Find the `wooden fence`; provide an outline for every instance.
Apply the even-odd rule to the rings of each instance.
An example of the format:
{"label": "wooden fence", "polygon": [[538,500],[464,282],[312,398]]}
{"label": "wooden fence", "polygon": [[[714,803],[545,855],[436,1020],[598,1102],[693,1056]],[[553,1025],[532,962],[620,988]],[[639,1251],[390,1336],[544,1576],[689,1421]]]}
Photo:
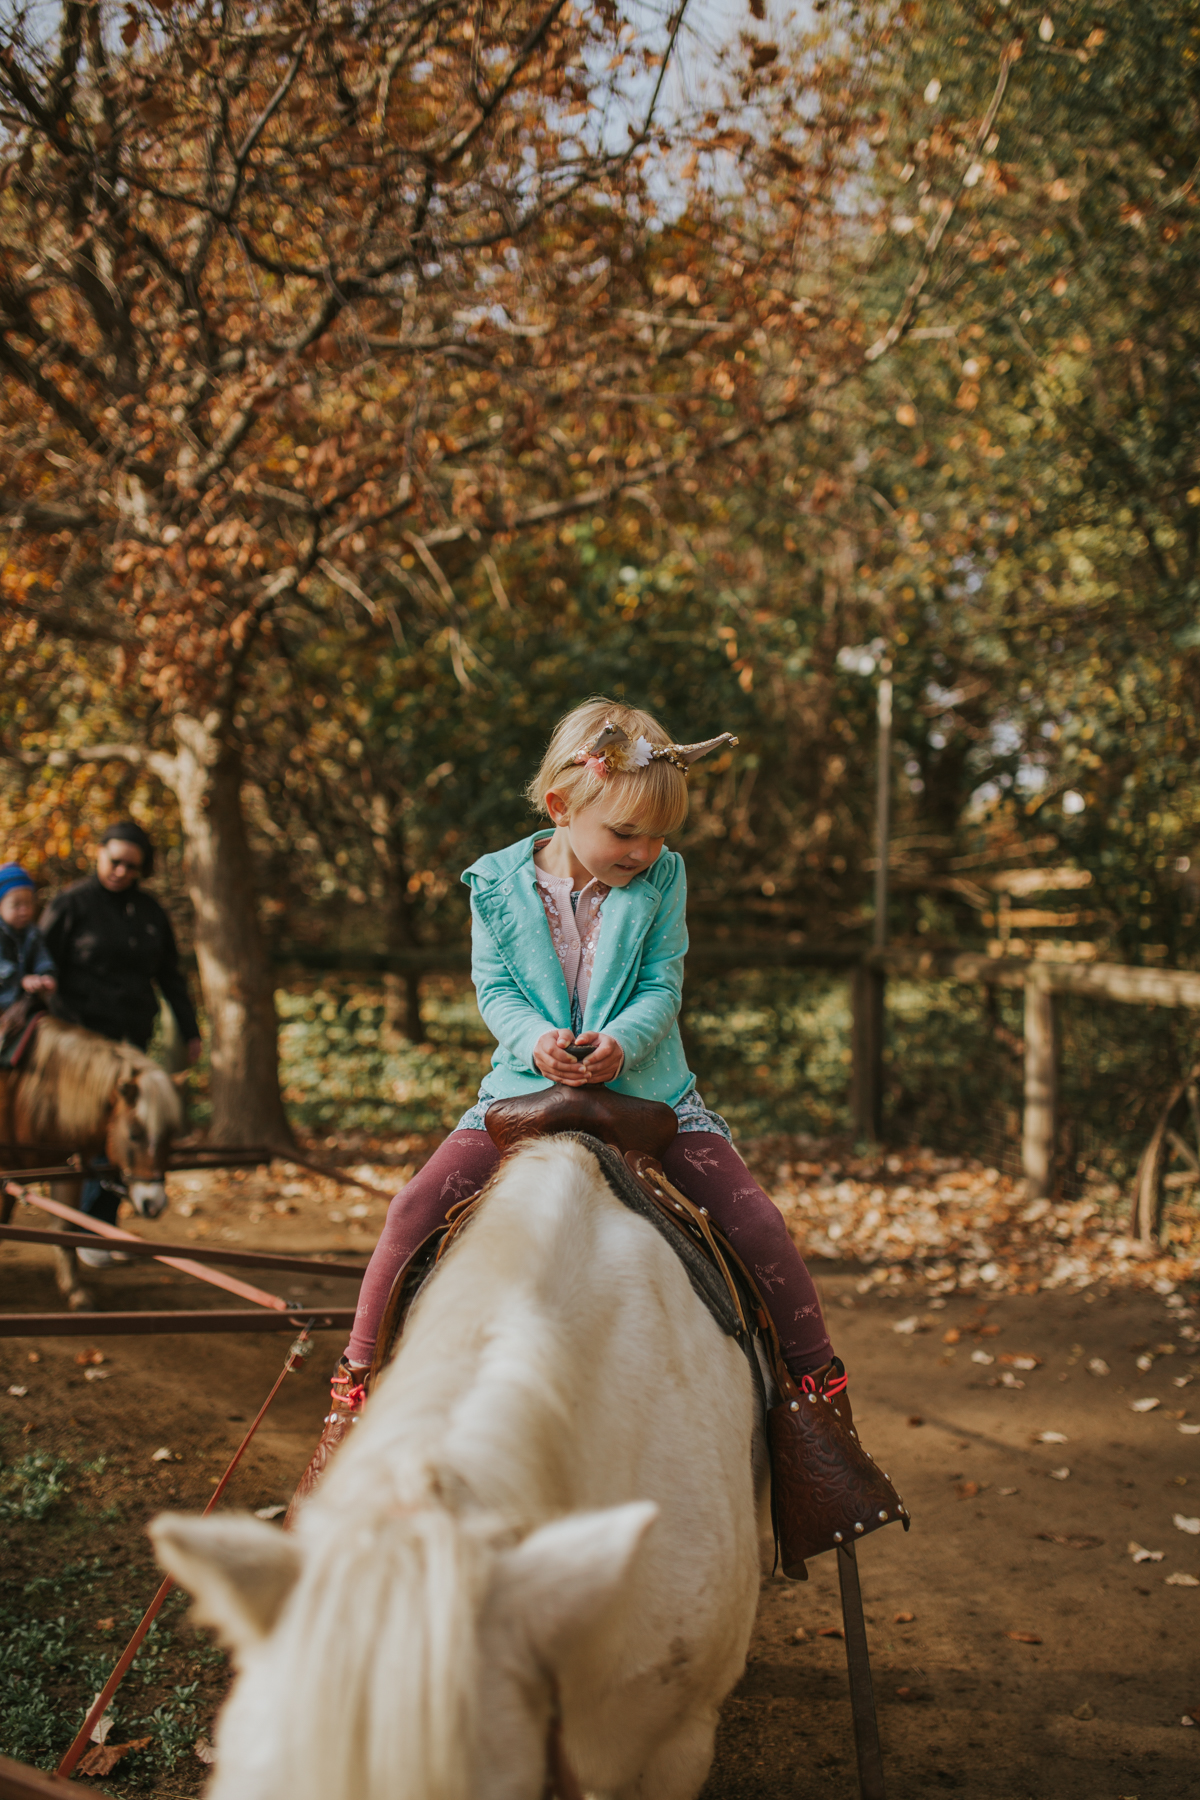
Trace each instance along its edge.
{"label": "wooden fence", "polygon": [[[1160,1006],[1200,1010],[1200,973],[1101,963],[1070,963],[954,950],[899,946],[870,949],[790,943],[785,940],[693,943],[686,966],[694,974],[713,974],[753,968],[817,968],[846,972],[852,985],[852,1058],[851,1103],[855,1130],[875,1142],[883,1136],[884,1055],[887,977],[949,981],[1024,989],[1024,1085],[1022,1165],[1033,1198],[1048,1194],[1053,1187],[1058,1129],[1058,1047],[1057,996],[1072,994],[1140,1006]],[[415,979],[433,973],[466,973],[470,955],[465,945],[380,952],[294,951],[279,954],[280,966],[327,972],[379,973]]]}

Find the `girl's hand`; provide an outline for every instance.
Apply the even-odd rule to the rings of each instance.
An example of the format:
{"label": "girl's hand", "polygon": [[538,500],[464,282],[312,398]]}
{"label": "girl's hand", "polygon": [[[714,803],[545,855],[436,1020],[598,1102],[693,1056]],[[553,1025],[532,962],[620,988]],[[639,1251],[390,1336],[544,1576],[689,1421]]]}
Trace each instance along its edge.
{"label": "girl's hand", "polygon": [[564,1029],[546,1031],[536,1042],[533,1052],[533,1061],[536,1068],[554,1082],[572,1086],[584,1084],[587,1080],[578,1061],[566,1053],[566,1047],[575,1043],[573,1032]]}
{"label": "girl's hand", "polygon": [[30,975],[23,978],[23,987],[26,992],[34,993],[39,992],[54,992],[57,984],[55,978],[49,975]]}
{"label": "girl's hand", "polygon": [[619,1043],[607,1034],[593,1033],[582,1034],[576,1041],[577,1047],[591,1046],[586,1059],[577,1066],[585,1082],[592,1084],[601,1084],[613,1079],[619,1073],[624,1061],[624,1053]]}

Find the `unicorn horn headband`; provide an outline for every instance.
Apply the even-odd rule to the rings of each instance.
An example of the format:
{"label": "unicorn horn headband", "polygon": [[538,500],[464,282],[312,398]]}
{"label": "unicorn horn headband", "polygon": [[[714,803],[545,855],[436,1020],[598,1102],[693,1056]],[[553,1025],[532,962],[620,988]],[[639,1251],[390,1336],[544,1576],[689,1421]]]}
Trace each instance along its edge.
{"label": "unicorn horn headband", "polygon": [[738,738],[729,732],[699,743],[654,745],[642,735],[633,741],[621,727],[606,719],[603,729],[591,742],[580,747],[563,767],[586,766],[598,779],[605,780],[610,774],[637,771],[656,761],[666,761],[686,775],[694,762],[724,745],[737,746]]}

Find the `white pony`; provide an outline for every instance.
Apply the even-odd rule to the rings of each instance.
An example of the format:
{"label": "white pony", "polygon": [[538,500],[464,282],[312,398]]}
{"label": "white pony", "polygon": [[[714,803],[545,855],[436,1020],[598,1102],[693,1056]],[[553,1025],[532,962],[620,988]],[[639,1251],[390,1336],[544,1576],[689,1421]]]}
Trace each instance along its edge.
{"label": "white pony", "polygon": [[767,1473],[748,1361],[695,1296],[681,1263],[656,1230],[613,1197],[591,1153],[570,1139],[531,1143],[502,1167],[488,1196],[411,1312],[398,1354],[291,1535],[245,1517],[160,1516],[151,1529],[158,1555],[234,1651],[240,1673],[219,1721],[211,1800],[542,1800],[552,1720],[560,1707],[566,1762],[585,1791],[633,1800],[692,1800],[710,1769],[719,1705],[741,1674],[757,1604]]}

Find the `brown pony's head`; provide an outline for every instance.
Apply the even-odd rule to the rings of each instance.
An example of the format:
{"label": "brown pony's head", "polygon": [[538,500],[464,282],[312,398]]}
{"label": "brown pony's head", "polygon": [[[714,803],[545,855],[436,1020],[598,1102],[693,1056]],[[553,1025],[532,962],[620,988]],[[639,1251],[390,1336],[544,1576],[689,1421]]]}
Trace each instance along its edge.
{"label": "brown pony's head", "polygon": [[163,1179],[171,1139],[183,1126],[183,1107],[171,1078],[144,1054],[129,1044],[113,1042],[81,1027],[48,1016],[41,1019],[32,1057],[19,1073],[14,1112],[17,1145],[38,1150],[45,1160],[60,1160],[68,1154],[96,1155],[101,1149],[130,1180],[130,1196],[139,1214],[156,1217],[167,1204]]}
{"label": "brown pony's head", "polygon": [[183,1110],[179,1094],[170,1077],[158,1066],[140,1057],[136,1063],[128,1062],[121,1068],[107,1130],[105,1147],[109,1160],[126,1175],[130,1200],[141,1217],[155,1218],[166,1208],[167,1200],[164,1178],[171,1141],[183,1124]]}

